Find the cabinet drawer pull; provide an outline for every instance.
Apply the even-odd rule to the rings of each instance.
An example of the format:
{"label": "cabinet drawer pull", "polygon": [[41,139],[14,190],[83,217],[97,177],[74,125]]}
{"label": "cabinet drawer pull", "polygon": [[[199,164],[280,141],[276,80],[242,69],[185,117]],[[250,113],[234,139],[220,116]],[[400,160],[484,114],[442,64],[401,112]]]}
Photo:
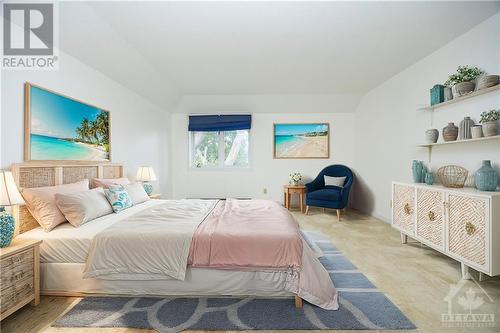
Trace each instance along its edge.
{"label": "cabinet drawer pull", "polygon": [[475,231],[475,226],[470,222],[466,222],[465,227],[465,229],[468,235],[471,236]]}
{"label": "cabinet drawer pull", "polygon": [[406,203],[404,207],[404,212],[408,215],[412,214],[411,213],[411,208],[409,203]]}
{"label": "cabinet drawer pull", "polygon": [[434,212],[433,211],[429,211],[428,213],[428,217],[430,221],[434,221],[436,220],[436,216]]}

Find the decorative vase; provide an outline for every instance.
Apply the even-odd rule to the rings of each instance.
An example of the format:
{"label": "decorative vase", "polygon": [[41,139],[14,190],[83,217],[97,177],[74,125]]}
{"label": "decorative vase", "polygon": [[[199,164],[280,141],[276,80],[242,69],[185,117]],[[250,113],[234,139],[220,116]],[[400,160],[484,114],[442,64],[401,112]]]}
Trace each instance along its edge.
{"label": "decorative vase", "polygon": [[424,176],[423,172],[424,170],[423,164],[421,161],[413,160],[412,165],[412,169],[413,181],[416,183],[422,183],[423,181]]}
{"label": "decorative vase", "polygon": [[491,87],[495,86],[495,85],[499,84],[500,75],[485,75],[481,77],[480,77],[477,82],[477,90],[485,89]]}
{"label": "decorative vase", "polygon": [[434,177],[432,172],[427,172],[425,175],[425,183],[428,185],[433,185],[434,181]]}
{"label": "decorative vase", "polygon": [[15,221],[13,217],[13,216],[6,212],[4,207],[0,207],[0,247],[2,248],[6,247],[10,245],[12,240],[15,228]]}
{"label": "decorative vase", "polygon": [[438,104],[444,102],[444,90],[445,86],[437,84],[430,90],[430,104],[433,105]]}
{"label": "decorative vase", "polygon": [[482,125],[473,125],[471,129],[471,137],[474,139],[483,137]]}
{"label": "decorative vase", "polygon": [[459,127],[459,139],[462,140],[471,139],[472,137],[471,128],[474,124],[474,122],[470,117],[466,117],[460,122]]}
{"label": "decorative vase", "polygon": [[453,97],[452,88],[450,87],[445,87],[444,90],[444,100],[445,102],[453,99]]}
{"label": "decorative vase", "polygon": [[153,190],[153,185],[151,183],[147,182],[143,182],[143,187],[145,191],[148,195],[148,196],[152,194]]}
{"label": "decorative vase", "polygon": [[497,134],[498,121],[490,121],[492,122],[487,122],[482,124],[482,130],[485,137],[498,135]]}
{"label": "decorative vase", "polygon": [[460,97],[468,94],[474,91],[475,85],[476,84],[472,81],[466,81],[468,82],[463,82],[455,84],[452,89],[454,98]]}
{"label": "decorative vase", "polygon": [[297,186],[299,185],[299,181],[290,180],[289,183],[290,185]]}
{"label": "decorative vase", "polygon": [[425,138],[427,143],[436,143],[438,140],[439,135],[439,131],[436,129],[427,129],[425,133]]}
{"label": "decorative vase", "polygon": [[457,139],[458,135],[458,127],[453,124],[455,123],[451,122],[445,127],[444,126],[442,133],[444,141],[454,141]]}
{"label": "decorative vase", "polygon": [[497,187],[498,183],[498,175],[495,170],[491,165],[491,160],[482,160],[482,167],[476,172],[475,177],[475,182],[476,188],[482,191],[495,191]]}

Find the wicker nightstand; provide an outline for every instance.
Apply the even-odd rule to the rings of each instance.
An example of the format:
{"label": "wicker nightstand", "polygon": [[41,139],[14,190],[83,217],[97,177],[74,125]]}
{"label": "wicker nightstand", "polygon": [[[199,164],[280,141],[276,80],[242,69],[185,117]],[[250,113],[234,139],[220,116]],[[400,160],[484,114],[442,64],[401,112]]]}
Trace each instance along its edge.
{"label": "wicker nightstand", "polygon": [[31,302],[33,306],[39,305],[40,299],[39,245],[42,241],[18,241],[14,240],[10,246],[5,248],[0,249],[0,278],[1,292],[0,299],[1,307],[0,320],[2,320],[20,308]]}

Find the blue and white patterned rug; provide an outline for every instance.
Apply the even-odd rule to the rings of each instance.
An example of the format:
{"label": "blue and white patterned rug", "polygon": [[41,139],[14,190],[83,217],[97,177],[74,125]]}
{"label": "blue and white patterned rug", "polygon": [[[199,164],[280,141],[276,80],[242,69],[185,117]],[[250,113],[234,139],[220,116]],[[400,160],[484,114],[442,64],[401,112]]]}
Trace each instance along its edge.
{"label": "blue and white patterned rug", "polygon": [[177,332],[185,330],[303,330],[330,329],[353,330],[412,330],[416,328],[411,321],[388,299],[321,233],[308,231],[303,234],[310,245],[323,253],[319,260],[329,272],[339,292],[340,309],[336,311],[324,310],[305,302],[302,309],[295,308],[291,299],[216,298],[178,298],[118,297],[86,297],[52,325],[56,327],[118,327],[154,329],[160,332]]}

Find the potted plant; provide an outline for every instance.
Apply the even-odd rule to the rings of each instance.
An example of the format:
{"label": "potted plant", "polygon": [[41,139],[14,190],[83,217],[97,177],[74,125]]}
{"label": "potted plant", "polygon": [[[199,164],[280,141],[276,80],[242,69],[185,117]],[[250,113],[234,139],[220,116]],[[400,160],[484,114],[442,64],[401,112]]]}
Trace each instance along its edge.
{"label": "potted plant", "polygon": [[295,185],[295,186],[299,185],[299,183],[302,178],[302,177],[301,173],[297,172],[294,172],[289,174],[290,178],[289,183],[291,185]]}
{"label": "potted plant", "polygon": [[485,72],[477,67],[463,66],[458,66],[456,73],[450,75],[448,79],[445,83],[446,86],[451,87],[454,95],[454,97],[459,97],[467,94],[474,91],[475,85],[474,79],[475,80]]}
{"label": "potted plant", "polygon": [[487,112],[483,112],[480,116],[480,122],[482,126],[483,133],[485,137],[497,135],[497,129],[500,118],[500,110],[494,110],[494,109]]}

